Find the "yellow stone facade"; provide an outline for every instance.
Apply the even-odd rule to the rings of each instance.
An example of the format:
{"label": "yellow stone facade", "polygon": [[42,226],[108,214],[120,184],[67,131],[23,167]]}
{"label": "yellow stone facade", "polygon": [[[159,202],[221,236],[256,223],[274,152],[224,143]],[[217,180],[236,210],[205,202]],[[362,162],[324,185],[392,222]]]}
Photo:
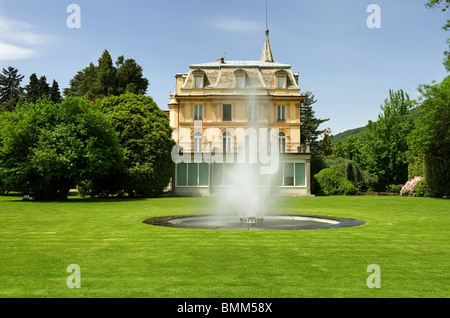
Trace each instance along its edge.
{"label": "yellow stone facade", "polygon": [[[277,131],[278,150],[281,157],[281,183],[279,189],[279,194],[296,195],[310,195],[310,150],[308,144],[303,144],[300,138],[301,123],[300,119],[301,105],[305,97],[301,95],[299,84],[299,75],[292,72],[290,65],[274,62],[268,39],[268,30],[261,61],[227,61],[223,57],[214,62],[190,65],[187,73],[176,74],[175,92],[170,95],[169,113],[170,123],[173,128],[173,138],[181,148],[184,155],[190,154],[192,158],[199,158],[204,151],[216,154],[236,153],[239,146],[248,142],[250,127],[255,133],[267,131],[267,141],[271,139],[270,131]],[[206,162],[202,159],[197,159],[197,165],[177,165],[173,186],[176,195],[209,195],[215,192],[215,185],[223,186],[222,178],[217,182],[214,172],[224,168]]]}

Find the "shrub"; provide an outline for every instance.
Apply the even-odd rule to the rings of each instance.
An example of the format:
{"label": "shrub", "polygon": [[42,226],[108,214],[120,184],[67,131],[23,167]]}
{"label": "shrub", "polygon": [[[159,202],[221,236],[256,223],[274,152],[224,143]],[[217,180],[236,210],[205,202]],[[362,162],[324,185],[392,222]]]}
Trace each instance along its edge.
{"label": "shrub", "polygon": [[315,174],[313,178],[318,190],[316,193],[318,195],[355,195],[358,191],[356,187],[349,181],[345,177],[344,171],[341,165],[336,164],[328,168],[322,169],[319,173]]}
{"label": "shrub", "polygon": [[414,157],[408,166],[408,179],[411,179],[415,177],[413,176],[420,176],[424,175],[424,168],[425,170],[424,163],[424,156],[425,155],[421,154],[419,155]]}
{"label": "shrub", "polygon": [[403,184],[397,184],[399,185],[394,184],[392,184],[387,186],[387,192],[397,193],[398,194],[400,193],[403,186]]}
{"label": "shrub", "polygon": [[328,157],[323,160],[324,162],[324,168],[328,168],[336,164],[340,164],[343,169],[346,179],[350,181],[353,185],[361,191],[374,190],[377,188],[378,178],[374,175],[366,171],[362,170],[358,164],[354,161],[346,158],[338,157]]}
{"label": "shrub", "polygon": [[0,195],[4,195],[6,193],[5,186],[0,178]]}
{"label": "shrub", "polygon": [[420,179],[415,188],[415,196],[422,197],[427,197],[431,196],[430,194],[426,180],[426,178],[421,178],[423,179]]}
{"label": "shrub", "polygon": [[[421,183],[425,184],[424,178],[420,176],[417,176],[412,179],[406,182],[404,186],[402,188],[400,192],[400,195],[405,196],[417,196],[416,193],[416,189],[419,182],[423,182]],[[423,191],[423,189],[420,190]]]}

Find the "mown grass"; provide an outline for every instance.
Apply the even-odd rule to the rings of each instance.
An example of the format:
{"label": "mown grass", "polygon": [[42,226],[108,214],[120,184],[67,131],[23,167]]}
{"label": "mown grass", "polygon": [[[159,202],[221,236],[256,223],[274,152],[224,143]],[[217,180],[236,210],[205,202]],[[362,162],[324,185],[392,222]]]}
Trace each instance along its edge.
{"label": "mown grass", "polygon": [[[155,216],[208,213],[214,204],[214,198],[105,199],[90,199],[72,198],[66,202],[24,202],[16,197],[0,197],[0,297],[159,297],[163,298],[208,297],[242,298],[255,297],[295,298],[302,297],[450,297],[450,243],[449,239],[450,217],[450,200],[441,199],[400,197],[337,196],[333,197],[279,198],[276,205],[279,212],[316,214],[364,219],[366,224],[357,227],[321,230],[283,231],[225,231],[180,229],[153,226],[142,223],[144,219]],[[81,288],[68,289],[65,281],[70,274],[66,270],[70,264],[78,264],[81,270]],[[381,271],[381,288],[368,288],[366,281],[369,275],[366,268],[371,264],[377,264]]]}

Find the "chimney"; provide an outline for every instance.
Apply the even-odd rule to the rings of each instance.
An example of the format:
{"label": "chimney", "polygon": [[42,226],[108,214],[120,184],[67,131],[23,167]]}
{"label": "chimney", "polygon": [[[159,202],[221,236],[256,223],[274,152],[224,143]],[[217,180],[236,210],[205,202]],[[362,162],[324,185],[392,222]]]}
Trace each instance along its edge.
{"label": "chimney", "polygon": [[223,56],[222,55],[220,59],[221,63],[221,64],[225,64],[225,57]]}

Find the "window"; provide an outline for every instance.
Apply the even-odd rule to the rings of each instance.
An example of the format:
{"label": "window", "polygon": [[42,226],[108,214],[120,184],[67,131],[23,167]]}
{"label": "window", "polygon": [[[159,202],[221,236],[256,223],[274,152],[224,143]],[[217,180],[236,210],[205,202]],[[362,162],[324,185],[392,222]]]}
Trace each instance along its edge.
{"label": "window", "polygon": [[278,171],[273,180],[275,185],[283,187],[291,187],[293,186],[298,187],[302,187],[306,186],[305,167],[305,163],[283,163]]}
{"label": "window", "polygon": [[294,186],[294,163],[285,163],[284,166],[284,186]]}
{"label": "window", "polygon": [[243,88],[245,85],[245,79],[244,75],[237,75],[236,78],[236,87],[239,88]]}
{"label": "window", "polygon": [[194,120],[203,120],[203,105],[194,105]]}
{"label": "window", "polygon": [[224,132],[223,137],[223,153],[231,153],[231,134],[230,132]]}
{"label": "window", "polygon": [[199,75],[197,75],[194,77],[195,81],[195,88],[202,88],[203,86],[203,76]]}
{"label": "window", "polygon": [[257,105],[253,105],[248,105],[248,121],[257,121]]}
{"label": "window", "polygon": [[188,164],[188,170],[187,168],[188,174],[187,178],[188,180],[188,186],[194,186],[198,185],[198,164]]}
{"label": "window", "polygon": [[230,104],[223,104],[223,109],[222,120],[225,121],[231,121],[232,119],[232,105]]}
{"label": "window", "polygon": [[194,134],[194,153],[201,153],[202,151],[202,133],[200,132],[198,132]]}
{"label": "window", "polygon": [[186,186],[187,184],[187,164],[185,163],[179,163],[178,165],[177,163],[176,180],[176,185],[179,186]]}
{"label": "window", "polygon": [[286,120],[286,105],[278,105],[277,108],[277,121],[280,122],[285,122]]}
{"label": "window", "polygon": [[305,186],[306,182],[305,173],[305,163],[295,163],[295,186]]}
{"label": "window", "polygon": [[209,165],[206,163],[179,163],[176,167],[176,186],[209,186]]}
{"label": "window", "polygon": [[278,139],[279,147],[279,152],[281,153],[285,153],[286,145],[286,138],[285,133],[281,132],[280,131]]}
{"label": "window", "polygon": [[278,76],[277,78],[278,84],[278,88],[281,89],[285,89],[286,87],[286,76]]}

